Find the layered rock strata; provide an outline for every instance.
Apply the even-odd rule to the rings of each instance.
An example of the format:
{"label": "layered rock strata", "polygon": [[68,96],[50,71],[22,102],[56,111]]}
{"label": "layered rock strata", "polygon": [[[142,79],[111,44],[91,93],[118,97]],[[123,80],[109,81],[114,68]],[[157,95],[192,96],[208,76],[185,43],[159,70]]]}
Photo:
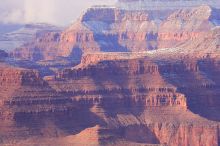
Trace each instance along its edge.
{"label": "layered rock strata", "polygon": [[[14,89],[2,102],[1,107],[2,129],[0,133],[2,138],[2,143],[23,144],[37,143],[35,137],[43,141],[44,144],[52,145],[51,141],[56,141],[60,144],[69,144],[84,145],[92,143],[96,145],[141,145],[145,144],[166,145],[174,146],[178,145],[207,146],[217,146],[219,143],[219,114],[218,116],[219,103],[218,96],[219,80],[216,74],[218,74],[218,61],[211,58],[189,58],[179,57],[179,60],[158,60],[158,58],[149,54],[142,56],[130,53],[126,55],[123,53],[116,58],[111,59],[111,55],[103,54],[98,53],[98,60],[86,61],[85,65],[79,65],[73,68],[58,72],[56,76],[50,80],[44,81],[38,77],[37,73],[30,70],[18,69],[14,69],[15,74],[6,78],[10,78],[14,77],[18,78],[18,82],[19,88]],[[7,69],[2,69],[2,81],[10,85],[15,85],[12,79],[5,81]],[[96,125],[102,126],[98,128],[96,126],[93,131],[97,137],[91,137],[87,129]],[[88,134],[88,139],[82,143],[76,143],[83,138]],[[34,80],[26,84],[26,80]],[[129,56],[127,60],[124,56]],[[198,115],[194,114],[193,112],[200,114]]]}
{"label": "layered rock strata", "polygon": [[54,59],[58,57],[69,57],[73,60],[77,60],[79,61],[84,53],[99,52],[140,52],[150,50],[180,46],[187,41],[193,41],[208,34],[214,27],[219,25],[219,15],[218,17],[219,10],[206,5],[196,7],[173,10],[168,9],[164,10],[126,10],[115,7],[93,7],[88,9],[77,22],[62,32],[54,32],[39,36],[32,42],[27,44],[22,47],[17,49],[11,53],[11,55],[18,58],[34,60]]}
{"label": "layered rock strata", "polygon": [[[87,10],[77,22],[62,32],[50,32],[39,34],[34,40],[15,50],[10,55],[14,57],[36,61],[42,64],[51,63],[68,59],[80,64],[74,67],[63,68],[62,66],[55,67],[55,75],[42,77],[37,70],[20,68],[0,63],[0,145],[9,144],[14,146],[25,145],[72,145],[83,146],[87,145],[126,146],[141,146],[146,145],[153,146],[220,146],[220,116],[219,111],[220,80],[219,75],[220,71],[219,44],[219,20],[218,9],[205,5],[197,7],[158,10],[138,9],[132,9],[113,7],[93,7]],[[121,0],[120,3],[131,3],[137,0]]]}

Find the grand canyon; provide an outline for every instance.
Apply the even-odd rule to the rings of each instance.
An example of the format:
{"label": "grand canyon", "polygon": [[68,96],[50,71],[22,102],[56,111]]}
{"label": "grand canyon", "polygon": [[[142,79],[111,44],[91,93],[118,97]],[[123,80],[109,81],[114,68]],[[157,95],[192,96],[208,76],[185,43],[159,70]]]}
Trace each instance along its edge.
{"label": "grand canyon", "polygon": [[[0,145],[5,146],[220,146],[220,140],[220,13],[220,7],[218,0],[131,0],[118,0],[114,6],[94,6],[89,8],[69,27],[64,28],[43,24],[28,24],[18,31],[8,34],[0,35],[0,63]],[[14,45],[7,45],[7,49],[1,46],[6,39],[8,44],[19,42]]]}

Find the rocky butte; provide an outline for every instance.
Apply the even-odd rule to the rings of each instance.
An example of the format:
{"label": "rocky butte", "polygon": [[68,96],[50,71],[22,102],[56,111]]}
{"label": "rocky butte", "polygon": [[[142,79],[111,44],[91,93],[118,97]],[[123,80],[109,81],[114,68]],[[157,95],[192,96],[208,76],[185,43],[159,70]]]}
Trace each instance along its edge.
{"label": "rocky butte", "polygon": [[[97,6],[89,8],[75,23],[61,31],[42,32],[8,54],[1,50],[0,55],[0,145],[22,146],[26,145],[55,146],[65,145],[69,146],[220,146],[220,140],[220,44],[220,11],[218,1],[205,1],[199,0],[181,1],[119,0],[115,6]],[[176,7],[168,5],[172,3]]]}

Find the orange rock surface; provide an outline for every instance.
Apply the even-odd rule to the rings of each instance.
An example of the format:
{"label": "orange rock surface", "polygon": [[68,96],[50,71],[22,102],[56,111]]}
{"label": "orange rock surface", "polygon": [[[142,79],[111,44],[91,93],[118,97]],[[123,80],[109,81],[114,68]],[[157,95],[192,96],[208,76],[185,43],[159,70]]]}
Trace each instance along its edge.
{"label": "orange rock surface", "polygon": [[[217,10],[209,6],[198,7],[176,10],[126,10],[113,7],[92,7],[85,12],[78,21],[63,31],[46,33],[41,36],[10,53],[10,58],[3,59],[0,64],[0,145],[23,146],[27,145],[54,146],[134,146],[220,146],[220,79],[219,75],[220,71],[219,41],[220,31],[219,27],[214,24],[214,19],[219,21],[219,16],[215,15]],[[30,60],[24,64],[15,58]],[[67,60],[72,62],[71,66],[66,65]],[[64,62],[57,65],[56,62]]]}
{"label": "orange rock surface", "polygon": [[210,30],[215,27],[215,21],[220,18],[215,14],[219,12],[209,6],[199,6],[199,7],[176,10],[134,10],[132,11],[115,8],[98,7],[90,8],[82,15],[80,19],[62,32],[56,32],[48,33],[35,39],[33,42],[25,44],[22,48],[19,48],[12,52],[11,55],[18,58],[36,60],[53,59],[59,57],[71,57],[79,60],[81,55],[85,53],[98,52],[137,52],[163,48],[177,47],[187,41],[194,40],[208,34]]}

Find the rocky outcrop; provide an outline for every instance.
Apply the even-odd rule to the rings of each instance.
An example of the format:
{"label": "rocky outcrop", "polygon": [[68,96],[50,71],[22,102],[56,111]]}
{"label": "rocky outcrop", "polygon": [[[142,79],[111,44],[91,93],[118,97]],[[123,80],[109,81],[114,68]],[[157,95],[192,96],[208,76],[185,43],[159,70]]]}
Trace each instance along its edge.
{"label": "rocky outcrop", "polygon": [[[58,145],[62,145],[75,144],[80,146],[93,144],[100,145],[135,145],[139,146],[144,145],[153,145],[164,146],[168,145],[172,146],[181,145],[185,146],[186,145],[192,146],[196,145],[200,146],[201,145],[208,146],[212,145],[214,146],[218,146],[218,126],[216,122],[211,122],[196,115],[188,111],[185,111],[181,109],[163,108],[161,109],[155,108],[151,109],[144,110],[141,114],[137,114],[137,111],[130,109],[120,109],[108,111],[108,110],[103,111],[103,110],[94,111],[91,113],[96,113],[98,116],[95,118],[97,119],[106,114],[105,121],[108,126],[101,126],[102,121],[95,121],[101,125],[92,124],[92,119],[85,121],[80,118],[82,123],[87,125],[88,127],[81,131],[76,134],[73,133],[67,136],[59,136],[60,129],[55,126],[51,118],[50,125],[47,130],[42,128],[42,131],[44,131],[45,137],[40,136],[36,139],[27,139],[19,142],[20,145],[37,143],[36,144]],[[57,131],[58,137],[54,138],[45,135],[52,131]],[[82,117],[85,117],[85,112],[81,110],[80,114],[83,113]],[[77,120],[72,120],[75,118],[69,118],[72,122],[77,122]],[[87,117],[92,118],[87,112]],[[62,122],[66,124],[69,122],[62,121]],[[75,113],[76,116],[80,113]],[[68,127],[72,129],[74,127]]]}
{"label": "rocky outcrop", "polygon": [[44,111],[44,112],[49,111],[61,110],[65,110],[65,107],[56,104],[60,102],[66,102],[69,100],[66,98],[64,98],[53,90],[48,85],[40,76],[38,72],[39,71],[26,69],[11,66],[5,64],[1,64],[0,71],[0,85],[1,89],[0,96],[1,97],[0,102],[0,115],[1,113],[0,119],[13,119],[16,114],[24,112],[25,113],[31,113],[29,112],[38,113]]}
{"label": "rocky outcrop", "polygon": [[[108,105],[108,103],[114,103],[114,105],[124,105],[129,104],[136,106],[179,106],[186,107],[186,100],[184,96],[176,92],[176,89],[168,84],[166,84],[160,76],[159,70],[157,65],[150,61],[146,59],[132,59],[130,60],[106,61],[100,62],[96,64],[90,65],[82,68],[76,67],[76,69],[67,69],[59,73],[56,77],[57,81],[53,82],[52,80],[51,85],[55,88],[73,95],[73,98],[77,95],[78,96],[81,94],[85,95],[85,99],[82,100],[89,100],[87,101],[81,101],[88,104],[90,100],[93,104],[95,103],[102,106]],[[64,86],[60,86],[59,80],[64,80],[64,82],[70,82]],[[116,95],[123,97],[120,99],[111,99],[111,97]],[[74,84],[81,84],[82,86],[81,88],[77,88]],[[83,87],[83,83],[84,84],[88,84],[90,86]],[[138,83],[137,81],[141,79],[144,81]],[[94,80],[97,84],[91,82]],[[85,80],[87,77],[87,81]]]}
{"label": "rocky outcrop", "polygon": [[[219,80],[217,76],[219,70],[217,69],[219,65],[217,60],[197,58],[183,57],[180,60],[158,61],[156,57],[156,63],[148,59],[128,59],[114,60],[106,61],[102,61],[103,58],[107,59],[105,55],[98,54],[98,59],[91,62],[86,61],[82,63],[88,65],[80,65],[72,69],[66,69],[57,74],[55,83],[51,82],[57,89],[74,94],[93,94],[108,95],[112,93],[122,94],[127,96],[126,92],[134,102],[143,103],[148,106],[175,105],[181,105],[201,114],[201,115],[215,118],[220,117],[214,114],[211,116],[205,110],[201,113],[200,106],[205,106],[212,111],[216,111],[217,113],[219,103],[217,98],[218,92],[215,91],[219,88]],[[180,94],[176,93],[176,86],[178,91],[189,97],[189,100]],[[217,95],[210,97],[208,95],[211,91]],[[101,97],[96,99],[101,102],[105,96],[99,96]],[[63,82],[70,82],[64,86],[59,80]],[[80,85],[81,88],[71,86],[75,84]],[[97,81],[94,84],[93,80]],[[85,83],[89,86],[84,86]],[[141,99],[143,96],[144,100]],[[78,90],[83,90],[83,92]],[[200,92],[195,92],[199,90]],[[195,97],[191,96],[195,95]]]}
{"label": "rocky outcrop", "polygon": [[10,88],[10,86],[15,86],[26,85],[30,86],[33,85],[42,85],[43,83],[44,82],[40,79],[39,74],[37,71],[28,70],[17,68],[16,68],[9,66],[5,65],[1,65],[0,70],[0,81],[1,81],[0,85],[3,86],[9,86],[8,88]]}
{"label": "rocky outcrop", "polygon": [[219,47],[220,41],[219,39],[220,31],[219,27],[216,27],[216,28],[209,32],[208,34],[194,40],[189,40],[179,46],[182,48],[184,48],[183,51],[186,54],[196,54],[195,56],[202,58],[210,57],[213,58],[219,58]]}
{"label": "rocky outcrop", "polygon": [[45,33],[40,34],[42,35],[36,36],[36,37],[34,42],[30,42],[21,47],[14,50],[10,55],[17,58],[24,59],[24,60],[26,59],[35,61],[45,59],[50,60],[54,58],[56,56],[57,52],[57,46],[60,39],[60,35],[59,32],[49,32]]}
{"label": "rocky outcrop", "polygon": [[127,10],[114,7],[93,7],[88,9],[81,17],[78,21],[61,33],[48,33],[38,36],[32,43],[24,45],[24,46],[13,51],[12,56],[24,59],[36,60],[53,59],[59,57],[70,57],[79,62],[81,58],[79,56],[85,53],[98,52],[139,52],[156,49],[178,46],[187,41],[192,41],[208,34],[211,29],[218,25],[219,16],[215,14],[219,11],[209,6],[200,6],[200,7],[180,9],[181,10],[172,10],[168,9],[162,10]]}
{"label": "rocky outcrop", "polygon": [[[113,7],[92,7],[74,24],[62,32],[49,32],[39,33],[33,41],[14,51],[10,55],[19,58],[33,60],[40,64],[52,66],[55,74],[42,77],[38,71],[0,64],[0,123],[0,144],[23,145],[31,145],[35,144],[42,145],[89,145],[140,146],[145,145],[168,146],[218,146],[220,137],[219,130],[220,90],[219,39],[218,20],[219,16],[215,13],[219,10],[206,6],[193,8],[189,7],[180,10],[170,9],[154,10],[150,9],[132,9]],[[67,59],[81,64],[73,67],[53,66],[55,61],[60,62]],[[121,0],[121,4],[129,2],[125,0]],[[135,2],[131,0],[129,3]]]}
{"label": "rocky outcrop", "polygon": [[[145,129],[143,125],[138,128],[138,126],[132,126],[127,128],[125,134],[126,132],[126,138],[129,139],[134,139],[140,136],[144,139],[142,140],[152,144],[156,144],[160,143],[165,145],[174,146],[179,145],[183,146],[187,145],[191,146],[196,145],[201,145],[208,146],[212,145],[217,146],[218,144],[218,137],[216,133],[218,129],[214,126],[204,126],[192,125],[188,124],[182,125],[167,123],[167,124],[159,123],[155,124],[149,125],[149,127]],[[188,138],[187,135],[192,135]],[[198,137],[202,137],[199,139],[198,141]],[[147,136],[144,138],[142,137]],[[153,134],[150,133],[152,132]]]}
{"label": "rocky outcrop", "polygon": [[200,7],[191,9],[190,12],[188,9],[184,10],[180,10],[175,12],[168,17],[161,25],[159,29],[158,37],[159,41],[159,48],[168,48],[174,46],[176,46],[188,40],[194,40],[198,38],[200,38],[208,34],[211,29],[213,26],[212,20],[209,19],[212,15],[212,11],[210,7],[208,6],[202,6]]}
{"label": "rocky outcrop", "polygon": [[93,51],[99,51],[100,49],[98,45],[95,41],[93,32],[88,28],[80,23],[75,23],[74,25],[70,27],[61,34],[61,40],[59,43],[59,47],[58,54],[65,57],[72,56],[79,57],[87,48],[88,52]]}
{"label": "rocky outcrop", "polygon": [[[65,69],[59,72],[55,77],[40,85],[34,84],[30,85],[22,84],[10,94],[10,98],[1,102],[1,120],[6,121],[3,125],[6,128],[7,132],[0,131],[4,143],[10,143],[10,139],[18,141],[22,144],[27,143],[34,143],[32,137],[35,136],[44,143],[50,143],[55,137],[59,144],[76,143],[88,134],[87,139],[81,145],[86,145],[92,139],[98,145],[108,144],[110,141],[117,145],[151,144],[176,146],[177,145],[208,146],[212,145],[217,146],[219,141],[218,127],[219,123],[210,120],[219,121],[218,110],[219,105],[218,98],[219,79],[217,75],[219,70],[218,61],[211,58],[201,58],[179,57],[179,60],[160,60],[149,55],[142,56],[137,54],[130,55],[123,53],[116,58],[114,58],[98,53],[96,60],[81,62],[87,64],[77,66],[71,69]],[[36,78],[27,73],[23,75],[29,78]],[[18,131],[22,130],[22,127],[27,127],[17,134],[12,130]],[[24,137],[31,138],[28,141],[22,140]],[[97,138],[91,137],[91,133]],[[101,126],[94,127],[96,124]],[[40,136],[43,132],[44,137]],[[191,112],[199,113],[197,115]],[[200,117],[205,116],[207,119]],[[129,56],[126,60],[125,56]]]}

